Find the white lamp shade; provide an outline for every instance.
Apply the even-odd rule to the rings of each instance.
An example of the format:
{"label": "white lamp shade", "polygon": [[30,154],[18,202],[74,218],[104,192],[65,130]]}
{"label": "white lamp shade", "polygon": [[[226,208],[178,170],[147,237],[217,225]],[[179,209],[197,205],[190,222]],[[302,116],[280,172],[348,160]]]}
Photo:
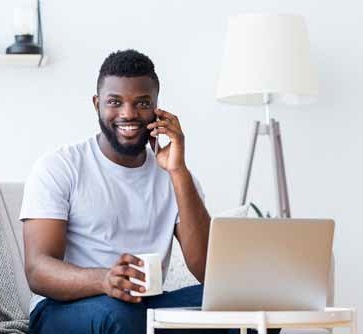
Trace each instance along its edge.
{"label": "white lamp shade", "polygon": [[311,102],[317,93],[317,77],[310,60],[309,45],[306,28],[302,17],[294,15],[272,15],[258,14],[256,15],[240,15],[229,19],[225,51],[217,91],[217,99],[226,103],[254,105],[266,103],[266,93],[272,101],[293,104]]}

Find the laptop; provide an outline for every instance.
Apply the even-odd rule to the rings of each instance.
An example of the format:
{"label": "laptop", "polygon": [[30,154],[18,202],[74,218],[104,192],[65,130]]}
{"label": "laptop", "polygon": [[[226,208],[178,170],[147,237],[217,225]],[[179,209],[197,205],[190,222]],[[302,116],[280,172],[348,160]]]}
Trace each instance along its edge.
{"label": "laptop", "polygon": [[210,230],[202,306],[202,310],[209,311],[278,311],[323,310],[326,306],[329,273],[332,254],[332,248],[334,229],[334,221],[318,219],[271,219],[227,218],[220,217],[212,219]]}

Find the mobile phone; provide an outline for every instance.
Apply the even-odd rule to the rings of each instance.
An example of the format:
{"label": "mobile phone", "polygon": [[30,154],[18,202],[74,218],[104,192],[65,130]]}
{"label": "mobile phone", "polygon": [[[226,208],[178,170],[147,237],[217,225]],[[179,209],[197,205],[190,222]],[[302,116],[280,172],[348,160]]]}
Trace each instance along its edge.
{"label": "mobile phone", "polygon": [[[155,138],[154,154],[156,157],[158,153],[159,142],[158,141],[158,134]],[[159,121],[159,119],[160,118],[156,117],[156,121]]]}

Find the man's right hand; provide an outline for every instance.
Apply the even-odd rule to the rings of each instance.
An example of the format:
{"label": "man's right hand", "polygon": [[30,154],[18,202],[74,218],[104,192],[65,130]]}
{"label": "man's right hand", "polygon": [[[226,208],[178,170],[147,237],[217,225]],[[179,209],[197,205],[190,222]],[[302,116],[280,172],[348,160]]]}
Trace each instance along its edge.
{"label": "man's right hand", "polygon": [[145,292],[145,288],[142,286],[131,282],[129,278],[135,278],[141,281],[145,282],[145,276],[143,272],[136,269],[129,265],[132,264],[139,267],[143,266],[143,261],[135,256],[125,253],[120,258],[113,267],[109,270],[107,272],[102,283],[104,293],[111,297],[116,298],[122,300],[126,302],[135,303],[141,302],[141,297],[135,297],[130,295],[130,291],[141,292]]}

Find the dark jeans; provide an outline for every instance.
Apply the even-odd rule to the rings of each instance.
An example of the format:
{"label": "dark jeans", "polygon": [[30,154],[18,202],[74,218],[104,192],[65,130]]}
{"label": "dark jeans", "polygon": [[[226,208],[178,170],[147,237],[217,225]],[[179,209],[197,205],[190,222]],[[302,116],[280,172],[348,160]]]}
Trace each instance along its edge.
{"label": "dark jeans", "polygon": [[[146,308],[181,307],[200,306],[202,301],[203,285],[197,285],[170,292],[165,292],[161,295],[150,297],[145,297],[141,303],[137,304],[127,303],[104,295],[92,297],[70,302],[62,302],[50,299],[44,300],[37,305],[30,315],[30,329],[29,333],[34,334],[112,334],[146,334]],[[154,332],[158,334],[184,334],[188,333],[199,334],[236,334],[240,331],[236,329],[198,329],[178,330],[158,329]],[[269,334],[277,334],[280,330],[269,330]],[[250,330],[251,334],[256,331]]]}

